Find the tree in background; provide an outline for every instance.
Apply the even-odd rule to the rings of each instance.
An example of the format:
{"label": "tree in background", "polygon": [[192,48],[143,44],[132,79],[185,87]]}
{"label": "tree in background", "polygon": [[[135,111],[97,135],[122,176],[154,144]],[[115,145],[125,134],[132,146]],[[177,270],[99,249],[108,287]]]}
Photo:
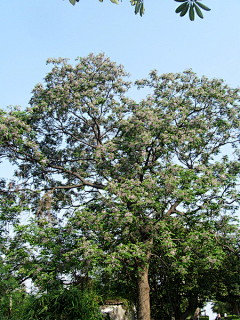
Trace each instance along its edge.
{"label": "tree in background", "polygon": [[218,314],[219,312],[223,317],[224,313],[227,313],[227,315],[232,315],[233,313],[233,309],[231,305],[229,303],[225,302],[217,301],[213,301],[213,305],[212,310],[213,312]]}
{"label": "tree in background", "polygon": [[[206,11],[210,11],[211,9],[206,6],[199,1],[195,0],[173,0],[178,2],[182,2],[182,4],[177,7],[176,12],[176,13],[180,13],[181,17],[185,16],[188,11],[189,13],[189,17],[192,22],[195,18],[195,13],[197,14],[199,18],[203,19],[203,15],[201,9],[205,10]],[[140,14],[141,17],[143,15],[145,10],[144,5],[144,0],[130,0],[131,4],[131,5],[135,7],[135,14]],[[73,6],[77,2],[79,2],[79,0],[69,0],[69,1]],[[119,4],[119,0],[110,0],[112,3]],[[98,1],[103,2],[103,0]]]}
{"label": "tree in background", "polygon": [[225,230],[225,234],[228,235],[224,237],[224,240],[220,238],[225,252],[226,253],[223,261],[220,267],[215,275],[214,291],[213,292],[215,301],[214,306],[214,311],[223,313],[224,312],[233,314],[240,315],[240,277],[239,273],[240,263],[239,256],[240,258],[239,237],[239,229],[234,225],[229,225],[225,223],[221,226],[222,230]]}
{"label": "tree in background", "polygon": [[159,247],[156,244],[153,250],[149,271],[149,275],[151,291],[151,299],[152,303],[151,310],[151,316],[155,319],[170,319],[172,315],[177,319],[183,320],[190,316],[193,316],[197,308],[202,308],[204,303],[213,296],[213,291],[215,274],[221,267],[224,260],[225,254],[222,246],[216,243],[215,235],[216,229],[211,224],[198,222],[190,226],[184,217],[182,218],[169,219],[168,229],[172,236],[173,241],[170,248],[161,246],[161,241]]}
{"label": "tree in background", "polygon": [[[1,113],[1,143],[0,154],[16,166],[15,179],[1,191],[1,196],[8,205],[7,211],[17,208],[31,211],[36,223],[43,233],[43,238],[51,238],[52,226],[66,222],[65,234],[74,235],[77,246],[63,255],[64,260],[74,260],[84,266],[85,273],[101,272],[107,274],[121,271],[123,262],[130,273],[134,274],[139,320],[150,320],[150,300],[149,271],[156,248],[174,259],[176,242],[174,235],[169,229],[169,224],[177,225],[183,217],[187,227],[193,228],[199,222],[213,233],[216,221],[236,211],[239,203],[239,193],[237,186],[240,171],[239,158],[239,90],[228,87],[222,80],[199,78],[189,69],[183,73],[158,75],[154,69],[147,78],[135,82],[139,89],[149,87],[154,93],[138,103],[125,96],[131,84],[124,79],[127,75],[122,66],[118,66],[102,54],[95,56],[91,54],[85,58],[79,58],[76,66],[70,65],[66,59],[48,59],[54,65],[52,70],[45,78],[45,86],[39,83],[34,89],[29,108],[25,111],[12,110]],[[191,259],[192,251],[186,249],[185,259]],[[12,193],[16,198],[14,204],[10,202]],[[53,271],[55,279],[62,273]],[[196,236],[201,235],[196,227]],[[46,251],[46,262],[50,258]],[[227,157],[231,151],[234,157]],[[183,271],[185,261],[181,261]]]}

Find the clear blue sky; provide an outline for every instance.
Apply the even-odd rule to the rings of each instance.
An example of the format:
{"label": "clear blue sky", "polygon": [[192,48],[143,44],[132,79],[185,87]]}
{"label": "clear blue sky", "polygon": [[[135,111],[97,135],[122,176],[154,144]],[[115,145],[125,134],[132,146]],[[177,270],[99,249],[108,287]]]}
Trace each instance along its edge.
{"label": "clear blue sky", "polygon": [[[73,7],[67,0],[0,0],[0,65],[1,75],[0,86],[1,108],[11,105],[20,105],[25,108],[30,98],[31,91],[35,84],[41,81],[50,67],[45,64],[47,57],[69,57],[72,61],[78,56],[86,56],[91,52],[95,53],[104,52],[113,60],[124,65],[127,71],[132,74],[132,79],[146,77],[149,71],[156,68],[160,73],[173,72],[180,72],[191,67],[199,76],[204,75],[211,78],[215,77],[222,78],[233,87],[240,85],[240,0],[204,0],[203,3],[209,6],[213,10],[204,13],[204,20],[198,18],[192,23],[188,17],[181,18],[174,12],[179,3],[172,0],[145,0],[146,13],[143,17],[135,16],[134,11],[128,0],[124,0],[118,5],[113,4],[108,0],[101,3],[97,0],[82,0]],[[139,98],[139,92],[134,90],[133,94],[135,99]]]}

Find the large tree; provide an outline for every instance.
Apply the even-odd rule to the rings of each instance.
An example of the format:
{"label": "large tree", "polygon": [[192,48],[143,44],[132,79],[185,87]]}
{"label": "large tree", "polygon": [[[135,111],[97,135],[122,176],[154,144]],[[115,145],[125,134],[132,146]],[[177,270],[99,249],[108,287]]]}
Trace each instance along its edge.
{"label": "large tree", "polygon": [[[169,221],[184,217],[185,225],[189,228],[200,222],[210,230],[221,216],[234,213],[240,200],[237,185],[240,171],[239,158],[239,126],[240,122],[239,89],[232,89],[220,80],[208,80],[205,76],[199,79],[190,69],[182,73],[158,75],[155,70],[149,74],[149,78],[136,81],[137,88],[149,87],[153,93],[139,103],[125,96],[131,84],[124,79],[127,75],[122,66],[118,66],[102,54],[95,56],[91,54],[85,58],[79,58],[75,66],[69,64],[66,59],[48,59],[54,66],[45,78],[45,85],[38,83],[34,89],[29,108],[25,112],[15,109],[1,113],[1,157],[6,157],[16,166],[15,179],[1,191],[7,211],[30,209],[40,227],[46,228],[46,223],[55,224],[61,219],[69,220],[68,233],[72,233],[71,223],[77,228],[78,246],[63,257],[71,260],[81,256],[81,262],[90,272],[98,264],[102,264],[104,272],[108,273],[114,270],[121,270],[122,262],[136,277],[138,320],[150,320],[150,292],[148,274],[155,248],[159,246],[171,256],[175,255],[174,235],[169,231]],[[196,228],[196,237],[199,232]]]}

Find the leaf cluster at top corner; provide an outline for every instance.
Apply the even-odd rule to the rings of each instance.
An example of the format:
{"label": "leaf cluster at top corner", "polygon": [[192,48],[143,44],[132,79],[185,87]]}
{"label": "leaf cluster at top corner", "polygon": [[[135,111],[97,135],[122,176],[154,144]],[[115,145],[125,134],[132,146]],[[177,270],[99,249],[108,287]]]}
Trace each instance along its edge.
{"label": "leaf cluster at top corner", "polygon": [[[200,2],[202,0],[176,0],[174,1],[179,2],[183,3],[181,4],[176,8],[175,12],[180,14],[181,17],[185,16],[188,11],[189,11],[189,17],[191,21],[194,21],[195,17],[195,13],[202,19],[203,19],[203,15],[201,9],[205,10],[206,11],[210,11],[211,9],[207,7],[207,6]],[[135,7],[135,14],[140,14],[141,17],[144,13],[145,11],[144,4],[144,0],[130,0],[131,5]],[[69,1],[73,6],[77,2],[79,2],[79,0],[69,0]],[[119,4],[119,0],[110,0],[112,3]],[[103,0],[98,1],[103,2]]]}
{"label": "leaf cluster at top corner", "polygon": [[189,17],[191,21],[194,21],[195,17],[195,11],[201,19],[203,19],[203,15],[201,9],[208,11],[212,10],[200,2],[195,0],[174,0],[177,2],[182,2],[182,4],[177,7],[175,11],[176,13],[180,13],[181,18],[182,17],[185,16],[188,11],[189,11]]}

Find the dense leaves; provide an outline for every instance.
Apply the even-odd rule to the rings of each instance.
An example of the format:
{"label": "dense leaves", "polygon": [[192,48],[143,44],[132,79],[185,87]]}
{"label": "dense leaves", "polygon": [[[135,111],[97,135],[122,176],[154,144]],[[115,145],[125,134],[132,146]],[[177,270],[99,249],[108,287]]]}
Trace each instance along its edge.
{"label": "dense leaves", "polygon": [[47,319],[52,320],[59,319],[94,320],[102,320],[103,318],[100,312],[96,294],[92,291],[87,288],[86,287],[84,291],[77,287],[72,288],[57,290],[53,290],[49,293],[46,293],[41,296],[36,298],[35,296],[29,297],[24,310],[24,314],[22,319],[32,319],[43,320]]}
{"label": "dense leaves", "polygon": [[217,312],[225,312],[240,315],[240,279],[239,272],[240,262],[239,258],[240,254],[239,241],[239,231],[240,230],[236,229],[229,233],[231,239],[228,239],[227,243],[224,244],[227,249],[227,253],[218,271],[216,276],[216,280],[214,286],[214,295],[215,301],[219,301],[216,303],[214,309],[219,311]]}

